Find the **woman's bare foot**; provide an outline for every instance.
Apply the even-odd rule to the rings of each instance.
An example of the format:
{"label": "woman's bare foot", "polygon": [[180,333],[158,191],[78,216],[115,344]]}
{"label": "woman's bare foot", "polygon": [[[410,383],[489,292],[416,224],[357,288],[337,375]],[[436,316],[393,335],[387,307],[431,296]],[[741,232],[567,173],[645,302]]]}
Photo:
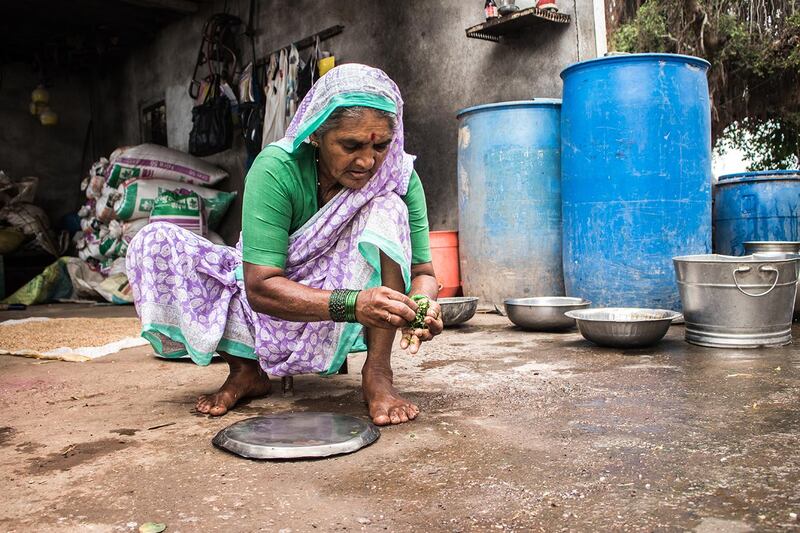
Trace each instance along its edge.
{"label": "woman's bare foot", "polygon": [[364,398],[368,404],[370,416],[376,425],[400,424],[416,418],[419,413],[419,407],[402,397],[393,386],[393,377],[391,369],[383,368],[378,365],[365,364],[362,370],[362,382]]}
{"label": "woman's bare foot", "polygon": [[224,383],[216,393],[199,396],[196,406],[198,412],[215,416],[225,415],[240,399],[264,396],[269,394],[271,386],[268,378],[261,370],[257,361],[236,357],[226,354],[220,354],[229,364],[229,375]]}

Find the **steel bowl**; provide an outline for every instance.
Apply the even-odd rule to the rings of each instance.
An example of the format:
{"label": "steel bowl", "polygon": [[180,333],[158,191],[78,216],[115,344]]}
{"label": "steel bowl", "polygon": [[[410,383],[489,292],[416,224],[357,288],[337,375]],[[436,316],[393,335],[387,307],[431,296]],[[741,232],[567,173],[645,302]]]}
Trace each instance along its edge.
{"label": "steel bowl", "polygon": [[674,319],[678,318],[681,314],[673,311],[657,309],[625,308],[598,308],[572,311],[565,314],[576,321],[580,332],[585,339],[601,346],[617,348],[642,348],[656,343],[665,336]]}
{"label": "steel bowl", "polygon": [[445,327],[457,325],[470,320],[474,315],[477,309],[479,298],[475,297],[452,297],[448,298],[440,298],[437,301],[441,308],[443,322]]}
{"label": "steel bowl", "polygon": [[568,329],[575,326],[575,320],[564,314],[569,311],[585,309],[592,303],[581,298],[563,297],[533,297],[525,298],[508,299],[504,302],[506,314],[514,324],[526,330],[539,331],[556,331]]}

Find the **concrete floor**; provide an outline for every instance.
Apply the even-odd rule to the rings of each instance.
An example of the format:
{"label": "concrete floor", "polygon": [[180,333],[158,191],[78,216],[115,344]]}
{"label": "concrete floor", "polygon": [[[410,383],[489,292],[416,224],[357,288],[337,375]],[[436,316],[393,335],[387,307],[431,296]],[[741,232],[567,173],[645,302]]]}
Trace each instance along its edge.
{"label": "concrete floor", "polygon": [[[220,428],[249,416],[279,411],[327,410],[365,416],[358,385],[362,356],[350,358],[351,375],[328,378],[309,376],[295,378],[296,396],[254,400],[219,420],[192,413],[195,396],[218,387],[226,372],[223,363],[206,367],[155,359],[148,348],[131,349],[90,363],[43,362],[15,357],[0,357],[0,531],[130,531],[147,521],[167,522],[169,531],[327,531],[332,530],[445,531],[616,530],[766,531],[800,527],[795,514],[800,514],[800,353],[796,347],[754,351],[722,351],[693,347],[682,341],[683,329],[676,325],[656,348],[629,352],[595,348],[576,334],[530,334],[514,329],[499,315],[479,315],[463,328],[448,331],[418,357],[397,355],[397,383],[423,410],[416,422],[384,429],[377,443],[352,455],[317,461],[265,462],[243,460],[214,448],[209,441]],[[24,314],[132,313],[132,309],[49,306]],[[0,313],[0,319],[25,316],[19,313]]]}

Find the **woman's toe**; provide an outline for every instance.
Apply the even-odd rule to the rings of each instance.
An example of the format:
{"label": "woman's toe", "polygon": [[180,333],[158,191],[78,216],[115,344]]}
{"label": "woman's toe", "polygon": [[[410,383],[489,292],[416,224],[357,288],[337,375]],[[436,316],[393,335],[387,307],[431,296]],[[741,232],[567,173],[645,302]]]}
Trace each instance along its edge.
{"label": "woman's toe", "polygon": [[404,412],[401,408],[393,408],[391,411],[390,417],[393,424],[398,424],[407,421],[408,419]]}
{"label": "woman's toe", "polygon": [[208,412],[212,405],[209,400],[207,396],[199,396],[196,406],[196,410],[202,413],[208,413]]}
{"label": "woman's toe", "polygon": [[228,410],[225,405],[221,403],[217,403],[210,408],[207,413],[213,416],[220,416],[225,414]]}
{"label": "woman's toe", "polygon": [[391,422],[389,415],[385,409],[377,409],[372,417],[373,423],[380,426],[387,425]]}

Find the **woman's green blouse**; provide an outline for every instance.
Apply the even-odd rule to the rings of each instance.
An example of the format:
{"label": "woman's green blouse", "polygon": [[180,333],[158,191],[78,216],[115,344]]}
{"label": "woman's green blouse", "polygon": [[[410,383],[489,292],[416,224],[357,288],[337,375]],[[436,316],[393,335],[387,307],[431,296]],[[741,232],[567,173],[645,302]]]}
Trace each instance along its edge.
{"label": "woman's green blouse", "polygon": [[[243,261],[253,264],[285,268],[289,236],[304,225],[318,210],[315,150],[305,143],[291,154],[276,146],[268,146],[258,155],[246,177],[243,201],[242,222],[242,243]],[[413,170],[407,193],[403,198],[408,209],[412,252],[412,264],[426,263],[431,261],[426,201],[422,184],[418,174]]]}

